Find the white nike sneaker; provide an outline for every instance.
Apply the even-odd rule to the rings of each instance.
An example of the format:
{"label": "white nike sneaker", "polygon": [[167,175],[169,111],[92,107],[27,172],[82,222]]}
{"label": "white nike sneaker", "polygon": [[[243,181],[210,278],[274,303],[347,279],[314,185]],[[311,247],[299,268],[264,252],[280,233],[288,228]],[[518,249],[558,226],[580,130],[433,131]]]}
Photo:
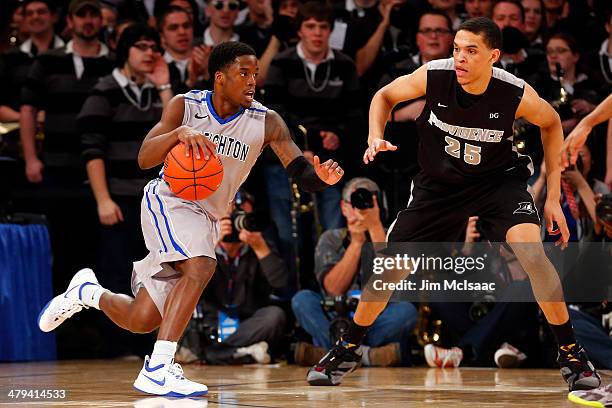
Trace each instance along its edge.
{"label": "white nike sneaker", "polygon": [[182,367],[177,363],[173,362],[167,365],[161,364],[154,367],[149,367],[150,358],[146,355],[144,365],[133,385],[136,390],[149,394],[172,397],[190,397],[206,395],[208,391],[207,385],[194,382],[189,380],[184,377]]}
{"label": "white nike sneaker", "polygon": [[38,317],[38,324],[41,331],[46,332],[54,330],[67,319],[84,308],[89,308],[82,302],[82,287],[89,285],[99,285],[99,284],[92,269],[86,268],[77,272],[71,280],[67,290],[63,293],[55,297],[46,304],[41,311]]}

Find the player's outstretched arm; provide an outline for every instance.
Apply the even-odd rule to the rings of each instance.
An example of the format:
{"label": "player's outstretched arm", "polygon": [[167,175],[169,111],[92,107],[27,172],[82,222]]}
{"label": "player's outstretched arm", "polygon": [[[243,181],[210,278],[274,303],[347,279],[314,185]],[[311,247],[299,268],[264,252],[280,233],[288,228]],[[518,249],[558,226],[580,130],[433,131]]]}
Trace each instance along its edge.
{"label": "player's outstretched arm", "polygon": [[423,65],[411,74],[399,77],[389,84],[377,91],[371,102],[369,114],[369,126],[368,147],[364,153],[363,160],[366,164],[373,160],[377,153],[381,151],[392,151],[397,150],[397,147],[384,140],[384,129],[392,110],[398,103],[420,97],[425,95],[427,79],[427,65]]}
{"label": "player's outstretched arm", "polygon": [[561,168],[558,160],[563,141],[563,132],[560,117],[550,104],[541,98],[531,86],[525,83],[525,90],[516,114],[516,118],[523,118],[536,126],[540,127],[547,175],[547,195],[544,210],[548,231],[553,234],[559,233],[553,229],[553,222],[557,223],[562,235],[561,241],[566,244],[569,239],[569,232],[566,221],[560,206],[560,188]]}
{"label": "player's outstretched arm", "polygon": [[274,110],[268,110],[266,115],[265,130],[265,145],[269,144],[289,174],[297,183],[302,190],[309,192],[319,191],[331,185],[335,184],[342,178],[344,171],[337,162],[330,159],[321,164],[318,156],[314,156],[314,162],[312,166],[304,157],[302,152],[296,145],[291,137],[289,129],[282,118]]}
{"label": "player's outstretched arm", "polygon": [[561,156],[561,160],[563,168],[568,167],[570,163],[574,165],[577,159],[579,151],[586,141],[588,136],[591,132],[593,127],[606,120],[612,118],[612,94],[611,94],[603,101],[589,114],[583,118],[564,141]]}
{"label": "player's outstretched arm", "polygon": [[183,119],[184,111],[184,102],[183,95],[178,95],[173,97],[164,109],[160,120],[149,132],[145,138],[139,152],[138,159],[138,163],[141,169],[148,169],[157,166],[163,162],[167,154],[177,143],[181,142],[185,144],[185,153],[188,157],[193,150],[197,158],[200,158],[198,146],[203,150],[205,159],[207,159],[210,152],[215,156],[216,146],[200,132],[190,127],[181,124]]}

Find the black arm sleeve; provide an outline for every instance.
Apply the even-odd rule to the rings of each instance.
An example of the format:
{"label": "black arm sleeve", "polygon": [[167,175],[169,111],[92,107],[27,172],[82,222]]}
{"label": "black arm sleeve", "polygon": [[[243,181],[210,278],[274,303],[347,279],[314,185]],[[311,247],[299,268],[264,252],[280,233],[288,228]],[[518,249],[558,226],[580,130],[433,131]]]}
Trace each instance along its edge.
{"label": "black arm sleeve", "polygon": [[299,156],[290,162],[286,169],[291,178],[295,180],[299,188],[307,192],[312,192],[321,191],[330,185],[319,178],[315,171],[313,166],[302,156]]}

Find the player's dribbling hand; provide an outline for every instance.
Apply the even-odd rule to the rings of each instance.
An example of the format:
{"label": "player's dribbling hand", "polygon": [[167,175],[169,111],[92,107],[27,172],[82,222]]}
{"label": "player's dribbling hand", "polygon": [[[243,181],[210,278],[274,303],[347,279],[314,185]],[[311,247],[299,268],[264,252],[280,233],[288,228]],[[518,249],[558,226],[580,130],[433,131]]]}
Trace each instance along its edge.
{"label": "player's dribbling hand", "polygon": [[204,154],[204,159],[209,160],[211,152],[214,158],[216,155],[216,145],[211,141],[201,132],[195,129],[185,125],[178,127],[177,130],[177,139],[185,145],[185,153],[186,157],[190,157],[191,151],[195,152],[195,156],[198,160],[201,158],[198,146],[201,148]]}
{"label": "player's dribbling hand", "polygon": [[330,185],[336,184],[342,177],[345,171],[340,167],[338,163],[330,159],[325,162],[321,164],[319,158],[316,154],[313,158],[313,165],[316,173],[319,178],[326,183]]}
{"label": "player's dribbling hand", "polygon": [[369,147],[365,151],[363,158],[364,163],[367,164],[372,161],[378,152],[387,151],[393,151],[397,150],[397,146],[394,145],[389,142],[382,139],[374,139],[369,143]]}
{"label": "player's dribbling hand", "polygon": [[570,133],[563,143],[561,153],[561,165],[562,169],[567,168],[570,164],[575,166],[578,155],[588,136],[592,129],[590,126],[584,124],[582,120]]}
{"label": "player's dribbling hand", "polygon": [[[559,246],[563,249],[567,248],[570,235],[566,220],[558,200],[546,200],[544,208],[544,214],[547,230],[550,235],[557,235],[561,232],[561,237],[555,242],[555,246]],[[557,227],[553,226],[556,222]]]}
{"label": "player's dribbling hand", "polygon": [[98,213],[101,224],[107,226],[111,226],[124,221],[121,209],[112,199],[108,199],[99,202],[97,208]]}

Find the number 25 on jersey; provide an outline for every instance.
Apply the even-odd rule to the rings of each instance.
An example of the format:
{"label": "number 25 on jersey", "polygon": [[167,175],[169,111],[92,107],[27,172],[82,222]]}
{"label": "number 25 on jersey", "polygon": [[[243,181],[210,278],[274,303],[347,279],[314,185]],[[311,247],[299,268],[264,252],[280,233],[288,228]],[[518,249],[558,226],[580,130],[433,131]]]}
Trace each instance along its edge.
{"label": "number 25 on jersey", "polygon": [[[478,165],[481,161],[481,147],[465,143],[464,146],[463,160],[467,163],[471,165]],[[453,138],[449,136],[445,136],[445,140],[447,144],[445,148],[446,153],[456,158],[461,158],[461,144],[458,140]]]}

